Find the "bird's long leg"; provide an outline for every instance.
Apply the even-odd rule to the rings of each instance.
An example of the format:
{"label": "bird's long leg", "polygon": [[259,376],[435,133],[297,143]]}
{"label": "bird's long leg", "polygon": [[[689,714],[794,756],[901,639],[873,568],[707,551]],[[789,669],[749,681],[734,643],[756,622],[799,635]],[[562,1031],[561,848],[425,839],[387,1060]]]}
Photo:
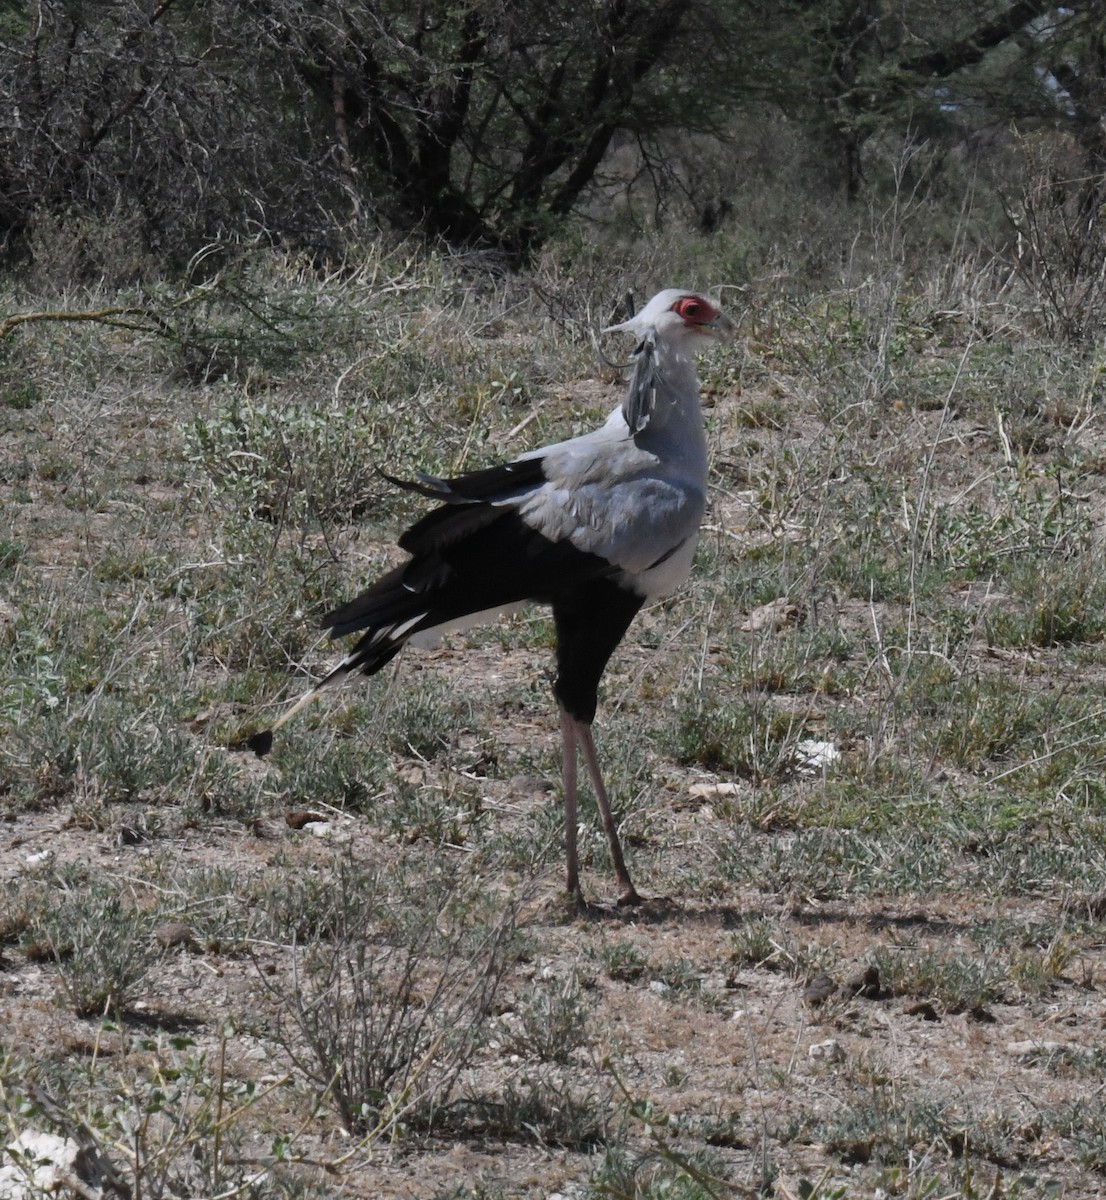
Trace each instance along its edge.
{"label": "bird's long leg", "polygon": [[567,892],[579,899],[581,895],[577,849],[577,723],[562,707],[560,711],[563,755],[563,782],[565,821],[565,848],[567,867]]}
{"label": "bird's long leg", "polygon": [[574,727],[575,737],[581,748],[594,790],[603,826],[609,844],[610,854],[620,891],[618,904],[623,905],[635,905],[643,902],[632,882],[626,867],[615,822],[611,810],[608,795],[603,781],[590,725],[569,717]]}

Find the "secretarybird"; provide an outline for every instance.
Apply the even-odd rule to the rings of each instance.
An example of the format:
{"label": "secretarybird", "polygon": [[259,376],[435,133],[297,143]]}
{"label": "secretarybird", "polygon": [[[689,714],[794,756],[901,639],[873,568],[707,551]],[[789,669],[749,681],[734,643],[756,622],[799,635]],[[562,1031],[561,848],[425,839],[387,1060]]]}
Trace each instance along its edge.
{"label": "secretarybird", "polygon": [[551,605],[557,638],[554,692],[560,709],[568,892],[581,900],[577,846],[577,768],[579,751],[592,781],[618,884],[620,905],[641,902],[625,863],[592,735],[599,681],[609,659],[641,605],[678,587],[688,576],[704,510],[707,482],[707,452],[695,364],[696,351],[733,331],[732,322],[701,294],[672,288],[659,293],[634,317],[605,331],[632,333],[637,340],[626,398],[599,430],[523,454],[513,461],[445,479],[419,473],[414,481],[389,480],[438,503],[398,539],[411,558],[322,620],[333,638],[362,634],[343,660],[272,727],[248,740],[259,755],[272,748],[272,732],[322,688],[354,672],[372,676],[405,646],[432,644],[443,631],[473,624],[530,600]]}

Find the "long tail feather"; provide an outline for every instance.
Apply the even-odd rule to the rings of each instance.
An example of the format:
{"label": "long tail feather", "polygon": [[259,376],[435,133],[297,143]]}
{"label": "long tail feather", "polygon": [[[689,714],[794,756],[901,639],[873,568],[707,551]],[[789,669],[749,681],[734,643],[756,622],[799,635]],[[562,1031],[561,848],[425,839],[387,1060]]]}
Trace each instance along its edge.
{"label": "long tail feather", "polygon": [[245,745],[260,758],[268,754],[272,747],[274,734],[293,717],[318,697],[321,692],[345,677],[351,669],[348,661],[344,660],[316,685],[297,699],[269,728],[255,732],[245,740]]}

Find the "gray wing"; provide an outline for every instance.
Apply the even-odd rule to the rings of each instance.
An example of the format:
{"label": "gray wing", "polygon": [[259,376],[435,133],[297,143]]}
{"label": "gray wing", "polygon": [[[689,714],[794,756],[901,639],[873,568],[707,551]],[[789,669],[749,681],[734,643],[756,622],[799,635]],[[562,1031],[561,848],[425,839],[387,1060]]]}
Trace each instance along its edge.
{"label": "gray wing", "polygon": [[705,489],[693,473],[638,445],[629,435],[622,409],[615,412],[603,429],[548,449],[542,461],[546,482],[518,501],[519,512],[526,524],[553,541],[568,540],[579,550],[599,556],[631,575],[648,570],[696,536],[705,508]]}
{"label": "gray wing", "polygon": [[400,538],[399,545],[415,556],[464,540],[506,512],[515,512],[524,527],[549,542],[569,546],[633,578],[667,561],[671,567],[654,583],[640,585],[646,594],[660,594],[683,582],[705,506],[705,491],[696,471],[689,471],[681,458],[643,448],[631,435],[622,406],[598,430],[527,454],[512,462],[447,480],[421,474],[415,482],[394,482],[437,500],[441,506],[427,514]]}

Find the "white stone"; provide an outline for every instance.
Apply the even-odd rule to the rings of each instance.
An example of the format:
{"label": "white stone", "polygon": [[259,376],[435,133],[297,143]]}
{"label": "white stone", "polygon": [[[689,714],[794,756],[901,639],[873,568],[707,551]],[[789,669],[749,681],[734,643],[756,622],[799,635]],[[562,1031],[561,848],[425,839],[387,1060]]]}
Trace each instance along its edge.
{"label": "white stone", "polygon": [[689,786],[688,792],[691,797],[697,799],[711,799],[738,795],[742,790],[741,785],[733,782],[715,782],[713,783],[697,783]]}
{"label": "white stone", "polygon": [[802,607],[781,596],[752,610],[740,627],[745,633],[768,629],[778,630],[799,622],[804,615]]}
{"label": "white stone", "polygon": [[1007,1043],[1006,1048],[1008,1053],[1020,1058],[1030,1058],[1051,1055],[1077,1049],[1064,1042],[1048,1040],[1026,1040]]}
{"label": "white stone", "polygon": [[0,1165],[0,1200],[31,1200],[43,1193],[58,1192],[80,1176],[78,1170],[81,1151],[76,1141],[53,1134],[27,1129],[5,1147]]}
{"label": "white stone", "polygon": [[796,743],[796,769],[805,774],[816,774],[829,766],[841,756],[840,752],[832,742],[821,741],[813,739],[805,739]]}
{"label": "white stone", "polygon": [[311,821],[304,824],[303,829],[309,832],[316,837],[330,840],[339,843],[345,843],[350,841],[352,835],[348,829],[329,821]]}
{"label": "white stone", "polygon": [[812,1044],[807,1051],[811,1061],[821,1061],[833,1063],[843,1062],[846,1056],[843,1047],[836,1039],[828,1039],[822,1042]]}

